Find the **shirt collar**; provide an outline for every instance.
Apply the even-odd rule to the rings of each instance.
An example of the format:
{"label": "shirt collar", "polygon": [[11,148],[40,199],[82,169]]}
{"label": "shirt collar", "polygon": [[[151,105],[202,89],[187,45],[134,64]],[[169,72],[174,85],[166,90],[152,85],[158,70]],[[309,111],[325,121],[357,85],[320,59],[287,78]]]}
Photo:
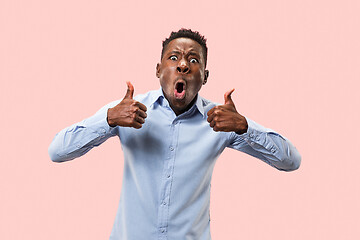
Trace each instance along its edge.
{"label": "shirt collar", "polygon": [[[162,88],[160,87],[161,88],[153,92],[153,95],[151,101],[151,107],[156,104],[157,104],[170,107],[169,103],[168,102],[163,94]],[[199,94],[197,94],[197,98],[195,104],[195,106],[200,113],[203,117],[205,116],[203,103],[202,98]]]}

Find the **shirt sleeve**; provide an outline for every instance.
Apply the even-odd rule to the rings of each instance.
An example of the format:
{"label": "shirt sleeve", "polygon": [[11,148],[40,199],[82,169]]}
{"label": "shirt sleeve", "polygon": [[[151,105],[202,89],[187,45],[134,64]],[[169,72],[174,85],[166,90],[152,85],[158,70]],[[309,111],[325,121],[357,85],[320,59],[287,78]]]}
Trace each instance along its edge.
{"label": "shirt sleeve", "polygon": [[292,171],[298,169],[300,165],[301,161],[301,157],[299,152],[292,144],[289,140],[272,130],[264,127],[257,123],[245,117],[248,123],[248,129],[246,133],[241,134],[237,134],[234,132],[230,133],[230,143],[228,147],[241,151],[255,157],[280,170],[285,171]]}
{"label": "shirt sleeve", "polygon": [[118,127],[109,127],[107,120],[107,110],[112,107],[116,105],[119,101],[115,101],[107,105],[102,108],[94,115],[78,123],[76,123],[64,129],[57,133],[49,147],[48,152],[52,161],[57,162],[61,162],[68,161],[81,156],[88,152],[94,147],[98,146],[104,142],[109,138],[113,136],[117,135]]}

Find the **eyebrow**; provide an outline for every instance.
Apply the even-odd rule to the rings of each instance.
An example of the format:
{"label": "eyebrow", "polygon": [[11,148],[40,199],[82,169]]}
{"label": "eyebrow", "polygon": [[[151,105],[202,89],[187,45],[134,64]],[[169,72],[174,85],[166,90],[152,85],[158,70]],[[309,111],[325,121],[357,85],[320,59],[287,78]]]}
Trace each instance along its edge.
{"label": "eyebrow", "polygon": [[181,54],[181,52],[179,51],[174,50],[169,53],[170,54]]}
{"label": "eyebrow", "polygon": [[188,55],[192,55],[197,57],[200,58],[200,55],[198,53],[190,51],[188,54]]}
{"label": "eyebrow", "polygon": [[[189,50],[191,51],[186,54],[192,56],[190,55],[195,56],[199,58],[200,58],[200,55],[197,53],[191,50]],[[169,53],[170,54],[181,54],[181,52],[179,51],[174,50]]]}

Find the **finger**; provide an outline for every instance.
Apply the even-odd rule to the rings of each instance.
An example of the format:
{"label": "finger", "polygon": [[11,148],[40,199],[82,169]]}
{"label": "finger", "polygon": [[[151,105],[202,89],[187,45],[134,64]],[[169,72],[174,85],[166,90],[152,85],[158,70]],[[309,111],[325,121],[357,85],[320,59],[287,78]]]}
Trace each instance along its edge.
{"label": "finger", "polygon": [[215,111],[216,107],[214,107],[210,109],[207,113],[208,117],[209,116]]}
{"label": "finger", "polygon": [[146,112],[147,111],[147,107],[143,104],[141,102],[137,102],[137,106],[143,111]]}
{"label": "finger", "polygon": [[132,125],[132,127],[133,127],[137,129],[141,128],[142,126],[142,124],[136,121],[134,121]]}
{"label": "finger", "polygon": [[[210,122],[214,119],[214,117],[221,115],[221,112],[225,111],[223,110],[223,106],[225,105],[220,105],[222,106],[217,106],[213,108],[212,109],[208,112],[208,116],[207,121]],[[211,111],[210,115],[209,113]]]}
{"label": "finger", "polygon": [[127,89],[126,95],[125,95],[124,99],[131,99],[133,98],[134,88],[130,81],[127,81],[126,83],[128,88]]}
{"label": "finger", "polygon": [[147,116],[146,112],[142,111],[144,110],[139,109],[137,112],[137,115],[143,118],[146,118]]}
{"label": "finger", "polygon": [[212,122],[215,116],[215,114],[212,114],[208,116],[207,120],[210,124],[211,120]]}
{"label": "finger", "polygon": [[211,121],[210,123],[210,127],[213,128],[216,124],[216,122],[215,121]]}
{"label": "finger", "polygon": [[145,123],[145,119],[144,118],[137,115],[136,114],[135,121],[141,124]]}
{"label": "finger", "polygon": [[233,101],[232,100],[231,95],[234,91],[236,89],[233,89],[229,91],[224,94],[224,96],[225,104],[229,104],[234,105]]}

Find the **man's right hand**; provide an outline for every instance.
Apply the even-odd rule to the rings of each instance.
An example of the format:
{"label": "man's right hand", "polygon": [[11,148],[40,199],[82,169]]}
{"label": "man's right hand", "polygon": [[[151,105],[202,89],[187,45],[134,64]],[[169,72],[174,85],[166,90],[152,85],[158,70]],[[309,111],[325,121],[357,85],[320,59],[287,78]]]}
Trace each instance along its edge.
{"label": "man's right hand", "polygon": [[126,94],[122,101],[119,104],[112,108],[108,108],[107,117],[108,124],[112,127],[118,126],[129,127],[133,127],[137,129],[141,128],[143,123],[145,122],[145,118],[148,117],[146,113],[147,109],[145,105],[133,99],[134,87],[130,82],[126,82],[128,87]]}

